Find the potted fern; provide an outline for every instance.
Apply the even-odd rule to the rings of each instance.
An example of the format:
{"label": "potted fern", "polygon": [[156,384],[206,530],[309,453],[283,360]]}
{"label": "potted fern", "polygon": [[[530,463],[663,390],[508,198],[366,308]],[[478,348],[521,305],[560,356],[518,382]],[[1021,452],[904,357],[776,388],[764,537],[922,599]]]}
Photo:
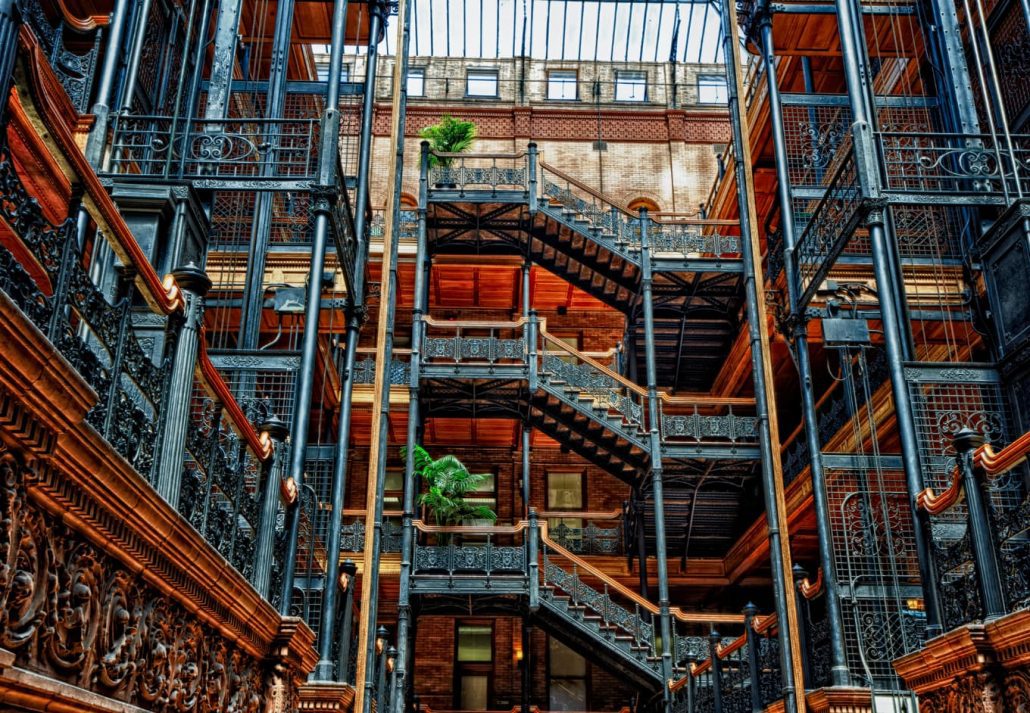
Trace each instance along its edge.
{"label": "potted fern", "polygon": [[[461,153],[469,149],[476,137],[476,127],[473,122],[461,120],[445,114],[437,123],[426,127],[420,133],[420,137],[428,141],[433,152],[442,153]],[[442,169],[440,176],[443,180],[434,185],[438,188],[455,188],[456,184],[449,180],[449,168],[453,161],[453,157],[440,157],[430,152],[428,159],[430,167]]]}
{"label": "potted fern", "polygon": [[[422,480],[424,489],[417,502],[427,508],[435,524],[445,526],[465,524],[471,521],[486,521],[493,523],[497,518],[496,513],[487,506],[470,502],[466,498],[486,482],[490,475],[471,473],[457,457],[449,454],[435,460],[421,445],[416,445],[413,456],[414,471]],[[407,456],[406,448],[401,448],[402,458]]]}

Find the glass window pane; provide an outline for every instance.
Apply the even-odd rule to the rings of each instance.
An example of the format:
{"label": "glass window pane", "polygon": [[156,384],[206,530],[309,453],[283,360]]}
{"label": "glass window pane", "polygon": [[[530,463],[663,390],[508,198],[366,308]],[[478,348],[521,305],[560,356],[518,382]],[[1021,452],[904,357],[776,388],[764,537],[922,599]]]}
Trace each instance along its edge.
{"label": "glass window pane", "polygon": [[634,101],[641,102],[646,101],[646,92],[647,78],[645,72],[631,71],[616,71],[616,78],[615,101]]}
{"label": "glass window pane", "polygon": [[561,473],[549,472],[547,476],[548,491],[547,496],[547,508],[553,510],[573,510],[583,508],[582,473],[576,472]]}
{"label": "glass window pane", "polygon": [[406,88],[408,96],[417,97],[425,96],[425,70],[421,68],[409,68]]}
{"label": "glass window pane", "polygon": [[726,81],[725,77],[713,76],[700,76],[698,79],[698,102],[706,104],[725,104],[728,100]]}
{"label": "glass window pane", "polygon": [[549,637],[549,672],[551,677],[586,677],[587,667],[585,658],[553,637]]}
{"label": "glass window pane", "polygon": [[577,75],[575,71],[554,70],[548,73],[548,93],[547,98],[550,100],[573,100],[577,99]]}
{"label": "glass window pane", "polygon": [[497,89],[498,77],[496,71],[478,70],[469,70],[467,74],[466,94],[469,96],[475,96],[494,97],[498,95]]}
{"label": "glass window pane", "polygon": [[460,625],[458,631],[458,642],[457,661],[462,662],[491,662],[493,646],[492,627],[480,625]]}
{"label": "glass window pane", "polygon": [[484,675],[461,675],[460,709],[466,711],[485,711],[488,707],[489,676]]}

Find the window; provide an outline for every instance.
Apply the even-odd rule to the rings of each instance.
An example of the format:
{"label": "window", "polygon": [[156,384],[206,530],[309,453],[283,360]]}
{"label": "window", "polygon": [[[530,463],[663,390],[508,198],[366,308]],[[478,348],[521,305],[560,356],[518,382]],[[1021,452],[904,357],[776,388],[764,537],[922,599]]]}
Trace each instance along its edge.
{"label": "window", "polygon": [[[480,485],[470,494],[465,496],[465,502],[474,506],[485,506],[496,512],[497,508],[496,477],[495,473],[489,473]],[[493,523],[486,520],[473,520],[466,521],[465,525],[489,525]]]}
{"label": "window", "polygon": [[577,78],[577,73],[573,70],[555,70],[548,72],[547,95],[547,100],[573,101],[578,99]]}
{"label": "window", "polygon": [[498,97],[498,73],[494,70],[477,70],[471,69],[467,71],[466,86],[466,96],[471,97]]}
{"label": "window", "polygon": [[[310,46],[316,75],[317,81],[323,82],[328,81],[330,64],[330,45],[322,45],[314,44]],[[349,82],[349,65],[345,63],[341,67],[341,82]]]}
{"label": "window", "polygon": [[383,504],[385,510],[396,510],[401,508],[402,504],[405,472],[402,470],[387,470],[385,474],[384,495]]}
{"label": "window", "polygon": [[705,104],[726,104],[728,101],[728,95],[726,81],[725,77],[716,76],[698,76],[698,103]]}
{"label": "window", "polygon": [[585,658],[554,638],[548,637],[548,665],[549,711],[579,711],[588,710],[587,699],[587,666]]}
{"label": "window", "polygon": [[646,72],[640,71],[616,71],[615,101],[638,102],[643,102],[647,100],[647,77]]}
{"label": "window", "polygon": [[409,66],[407,80],[406,89],[408,97],[421,97],[425,96],[425,68],[410,68]]}
{"label": "window", "polygon": [[[547,488],[546,499],[546,510],[551,511],[559,511],[563,512],[583,510],[585,505],[584,479],[581,470],[572,472],[547,472],[546,477]],[[548,518],[548,529],[558,542],[576,551],[582,540],[583,519],[578,517],[563,517],[559,518]]]}
{"label": "window", "polygon": [[491,680],[493,669],[493,626],[488,623],[458,623],[456,634],[456,653],[455,676],[457,680],[455,705],[461,710],[488,710],[490,700]]}

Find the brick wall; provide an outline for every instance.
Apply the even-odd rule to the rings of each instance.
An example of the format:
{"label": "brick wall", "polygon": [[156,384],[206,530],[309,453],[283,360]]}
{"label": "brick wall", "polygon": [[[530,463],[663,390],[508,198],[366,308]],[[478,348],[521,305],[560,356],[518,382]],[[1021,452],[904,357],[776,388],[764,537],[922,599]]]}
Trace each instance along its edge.
{"label": "brick wall", "polygon": [[[480,623],[488,620],[494,627],[494,658],[492,670],[492,699],[489,707],[494,710],[507,710],[521,702],[522,674],[514,652],[521,647],[521,622],[518,618],[498,617],[487,620],[473,617],[462,619],[434,616],[424,616],[419,619],[416,641],[414,681],[416,694],[421,703],[435,710],[447,710],[456,707],[455,655],[456,627],[460,621]],[[588,709],[594,711],[617,710],[633,701],[634,691],[605,669],[588,662],[587,675]],[[530,702],[544,710],[548,710],[548,635],[538,629],[532,629],[530,653],[523,652],[523,663],[530,665],[532,672]]]}

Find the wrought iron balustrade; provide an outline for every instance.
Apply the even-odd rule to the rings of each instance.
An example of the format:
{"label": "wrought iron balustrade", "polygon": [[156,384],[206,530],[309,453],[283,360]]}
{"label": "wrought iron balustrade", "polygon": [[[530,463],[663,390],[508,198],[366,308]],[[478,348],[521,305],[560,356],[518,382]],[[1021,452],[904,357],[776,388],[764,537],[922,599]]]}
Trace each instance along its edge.
{"label": "wrought iron balustrade", "polygon": [[[414,525],[417,531],[414,552],[413,575],[444,576],[451,578],[458,576],[485,577],[485,582],[494,576],[525,578],[529,570],[529,535],[524,523],[509,527],[481,527],[477,526],[459,527],[428,526],[417,520]],[[508,544],[495,544],[495,539],[502,541],[512,541]]]}
{"label": "wrought iron balustrade", "polygon": [[[355,385],[373,385],[375,380],[375,361],[370,355],[365,358],[355,362],[354,370],[352,375]],[[394,359],[390,363],[389,377],[391,386],[404,386],[408,384],[410,377],[410,362]]]}
{"label": "wrought iron balustrade", "polygon": [[[405,240],[416,240],[418,233],[418,224],[417,211],[411,210],[400,210],[400,221],[397,227],[400,239]],[[385,235],[385,210],[380,208],[372,210],[372,218],[369,228],[369,235],[372,240],[381,240]]]}
{"label": "wrought iron balustrade", "polygon": [[[582,224],[583,229],[591,233],[595,240],[625,254],[637,253],[640,249],[640,235],[639,218],[625,210],[615,202],[559,170],[540,162],[540,205],[543,210],[556,211],[565,219]],[[675,238],[670,234],[668,239],[671,245]]]}
{"label": "wrought iron balustrade", "polygon": [[592,406],[603,413],[611,414],[614,419],[610,424],[613,428],[624,430],[633,436],[645,433],[646,392],[612,371],[548,334],[544,333],[540,349],[541,384],[551,392],[575,403],[580,395],[592,401]]}
{"label": "wrought iron balustrade", "polygon": [[[342,525],[341,550],[347,552],[360,552],[364,550],[367,530],[365,524],[364,518],[360,516],[348,516],[344,513],[350,521]],[[380,549],[382,553],[393,553],[401,551],[402,526],[393,518],[388,518],[383,521]]]}
{"label": "wrought iron balustrade", "polygon": [[258,534],[261,527],[261,486],[264,469],[262,460],[234,428],[222,405],[208,395],[210,389],[203,382],[195,384],[186,444],[181,496],[179,502],[180,513],[246,578],[253,579]]}
{"label": "wrought iron balustrade", "polygon": [[[97,22],[83,23],[94,25],[93,29],[84,32],[61,17],[55,23],[48,17],[39,0],[27,0],[18,4],[24,16],[25,21],[39,41],[52,69],[64,88],[74,108],[80,113],[87,113],[94,83],[94,76],[103,35],[102,24]],[[84,39],[89,34],[93,34],[92,45],[83,53],[73,52],[66,47],[66,37],[72,34]]]}
{"label": "wrought iron balustrade", "polygon": [[822,199],[818,201],[796,245],[795,260],[802,294],[798,304],[802,309],[811,299],[815,291],[849,241],[862,216],[862,193],[853,151],[849,149],[838,166]]}
{"label": "wrought iron balustrade", "polygon": [[167,180],[191,179],[196,186],[247,189],[259,188],[264,183],[279,189],[295,184],[304,189],[317,176],[320,124],[318,119],[278,119],[256,118],[202,119],[187,120],[174,117],[117,114],[112,117],[112,137],[105,172],[126,179]]}
{"label": "wrought iron balustrade", "polygon": [[[560,516],[543,512],[539,516],[549,519],[549,536],[564,548],[576,554],[601,555],[623,554],[624,550],[624,537],[621,520],[614,517],[603,519],[589,517],[589,513],[583,513],[582,517],[574,513],[566,513]],[[613,515],[621,518],[621,511],[616,511]]]}
{"label": "wrought iron balustrade", "polygon": [[956,196],[998,195],[1015,196],[1028,187],[1027,178],[1030,173],[1030,135],[1003,136],[917,132],[879,132],[877,136],[886,189],[896,192]]}
{"label": "wrought iron balustrade", "polygon": [[758,441],[758,422],[755,416],[736,414],[732,402],[721,403],[716,401],[707,404],[704,399],[687,401],[686,406],[680,406],[677,410],[688,409],[690,413],[666,413],[677,400],[672,398],[661,398],[659,402],[660,424],[660,433],[663,444],[671,445],[680,444],[696,444],[710,442],[753,443]]}
{"label": "wrought iron balustrade", "polygon": [[[188,310],[182,287],[168,281],[163,286],[95,178],[84,183],[91,200],[88,207],[91,226],[81,236],[76,228],[79,206],[71,204],[68,217],[56,225],[49,222],[18,176],[5,140],[0,146],[0,217],[10,230],[0,249],[0,287],[95,392],[97,400],[85,419],[144,479],[169,496],[180,495],[180,511],[241,574],[254,580],[256,549],[263,520],[257,493],[260,477],[274,457],[274,448],[258,434],[207,356],[201,329],[196,351],[181,364],[172,359],[170,346],[189,337],[181,319],[167,319]],[[172,392],[175,372],[185,375],[184,388],[193,386],[198,398],[179,423]],[[144,338],[132,328],[134,315],[173,338],[158,341],[153,330]],[[185,449],[168,440],[172,432],[184,434]],[[128,269],[113,276],[116,255]],[[168,472],[177,474],[174,480],[161,480]]]}
{"label": "wrought iron balustrade", "polygon": [[429,170],[430,191],[457,191],[462,194],[468,190],[511,191],[527,191],[529,187],[528,163],[525,152],[509,154],[441,154],[435,153],[438,163]]}
{"label": "wrought iron balustrade", "polygon": [[688,219],[679,219],[658,214],[654,219],[648,218],[648,233],[652,254],[660,254],[669,253],[702,258],[738,258],[741,252],[741,240],[739,235],[729,234],[728,226],[719,222]]}
{"label": "wrought iron balustrade", "polygon": [[421,358],[426,365],[441,364],[492,366],[526,364],[528,353],[525,337],[526,324],[524,320],[508,323],[457,321],[437,321],[426,316]]}

